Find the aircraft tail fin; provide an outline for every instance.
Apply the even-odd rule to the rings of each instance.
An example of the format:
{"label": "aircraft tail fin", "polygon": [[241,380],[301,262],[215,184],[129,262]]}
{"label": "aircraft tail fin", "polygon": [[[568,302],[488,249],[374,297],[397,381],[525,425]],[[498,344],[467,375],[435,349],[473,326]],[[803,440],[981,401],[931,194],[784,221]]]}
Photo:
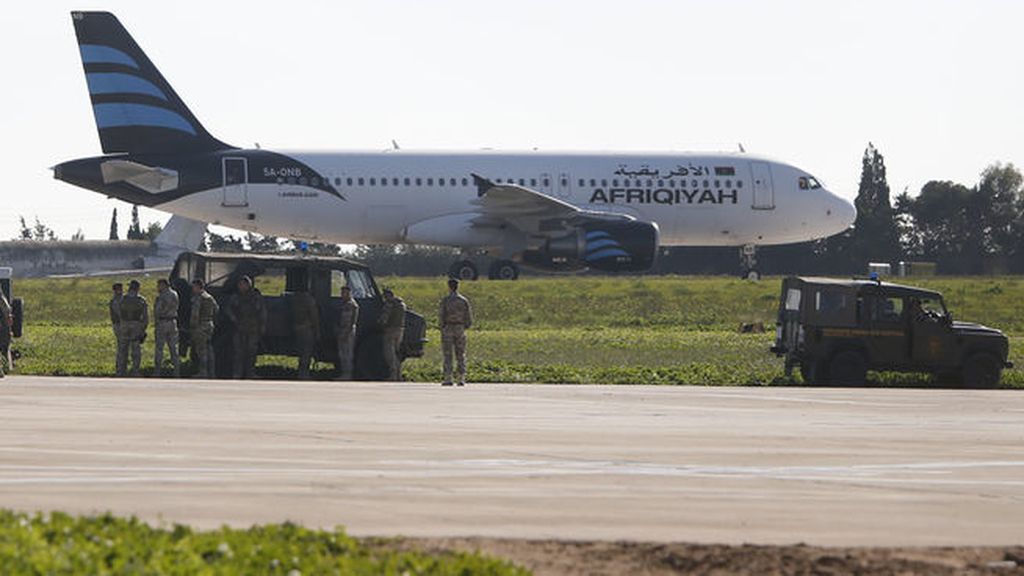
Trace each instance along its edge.
{"label": "aircraft tail fin", "polygon": [[182,252],[197,250],[205,239],[207,228],[207,223],[177,215],[173,215],[163,228],[161,232],[154,241],[159,251],[176,254]]}
{"label": "aircraft tail fin", "polygon": [[75,11],[72,16],[98,131],[104,153],[154,154],[175,153],[196,153],[232,148],[208,133],[114,15],[110,13]]}

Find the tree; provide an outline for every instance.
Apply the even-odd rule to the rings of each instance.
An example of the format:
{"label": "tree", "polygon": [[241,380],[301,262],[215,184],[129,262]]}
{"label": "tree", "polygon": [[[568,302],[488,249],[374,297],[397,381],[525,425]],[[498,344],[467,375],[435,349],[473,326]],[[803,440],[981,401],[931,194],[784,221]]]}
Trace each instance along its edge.
{"label": "tree", "polygon": [[243,252],[245,249],[242,239],[229,235],[221,235],[208,230],[206,238],[206,244],[210,252]]}
{"label": "tree", "polygon": [[865,270],[869,261],[892,262],[900,258],[899,228],[890,199],[890,190],[887,180],[885,163],[882,155],[870,142],[862,157],[862,171],[858,194],[855,200],[857,215],[849,242],[848,264],[858,270]]}
{"label": "tree", "polygon": [[131,223],[127,232],[126,237],[129,240],[142,240],[146,238],[142,231],[139,217],[138,206],[133,204],[131,215]]}
{"label": "tree", "polygon": [[19,216],[20,225],[19,240],[31,240],[33,237],[32,230],[26,223],[24,216]]}
{"label": "tree", "polygon": [[155,241],[158,236],[160,235],[163,230],[163,226],[160,222],[154,221],[149,224],[143,234],[144,239],[151,241]]}
{"label": "tree", "polygon": [[85,237],[83,232],[81,228],[79,228],[76,232],[76,233],[72,235],[71,240],[74,241],[84,241]]}
{"label": "tree", "polygon": [[246,241],[250,251],[257,253],[264,253],[269,254],[279,252],[281,249],[279,239],[273,236],[264,236],[247,232]]}
{"label": "tree", "polygon": [[110,223],[109,240],[119,240],[118,226],[117,217],[117,209],[116,206],[113,210],[111,221]]}

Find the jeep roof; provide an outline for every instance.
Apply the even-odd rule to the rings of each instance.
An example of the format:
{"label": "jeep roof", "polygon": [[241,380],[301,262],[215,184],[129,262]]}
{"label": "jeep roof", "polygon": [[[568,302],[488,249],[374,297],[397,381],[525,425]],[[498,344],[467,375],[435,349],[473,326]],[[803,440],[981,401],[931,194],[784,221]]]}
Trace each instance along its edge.
{"label": "jeep roof", "polygon": [[936,291],[887,282],[878,281],[865,278],[847,279],[839,279],[820,277],[790,277],[786,279],[787,283],[794,281],[809,285],[822,285],[844,287],[857,290],[868,287],[877,287],[884,288],[886,293],[896,296],[908,296],[925,298],[938,299],[942,297],[941,293]]}

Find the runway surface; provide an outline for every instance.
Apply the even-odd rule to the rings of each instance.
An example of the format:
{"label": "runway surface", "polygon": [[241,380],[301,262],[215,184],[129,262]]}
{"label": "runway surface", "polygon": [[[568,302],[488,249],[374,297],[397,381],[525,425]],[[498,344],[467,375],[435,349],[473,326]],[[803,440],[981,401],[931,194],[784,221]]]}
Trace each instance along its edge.
{"label": "runway surface", "polygon": [[290,520],[323,527],[343,525],[354,535],[478,536],[838,545],[1010,545],[1024,540],[1024,392],[1014,391],[490,385],[449,388],[423,384],[172,381],[9,377],[0,382],[0,506],[23,510],[106,511],[207,527]]}

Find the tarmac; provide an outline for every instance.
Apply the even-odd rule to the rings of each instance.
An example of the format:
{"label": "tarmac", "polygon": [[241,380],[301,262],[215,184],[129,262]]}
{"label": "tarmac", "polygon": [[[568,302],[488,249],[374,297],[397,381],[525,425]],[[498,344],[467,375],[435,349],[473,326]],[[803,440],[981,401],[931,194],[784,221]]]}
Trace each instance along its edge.
{"label": "tarmac", "polygon": [[1009,545],[1024,542],[1024,392],[892,389],[752,388],[472,384],[462,389],[423,384],[134,380],[10,377],[0,381],[0,507],[31,511],[134,514],[151,521],[210,527],[291,520],[311,526],[343,526],[353,535],[449,536],[836,545],[844,546]]}

